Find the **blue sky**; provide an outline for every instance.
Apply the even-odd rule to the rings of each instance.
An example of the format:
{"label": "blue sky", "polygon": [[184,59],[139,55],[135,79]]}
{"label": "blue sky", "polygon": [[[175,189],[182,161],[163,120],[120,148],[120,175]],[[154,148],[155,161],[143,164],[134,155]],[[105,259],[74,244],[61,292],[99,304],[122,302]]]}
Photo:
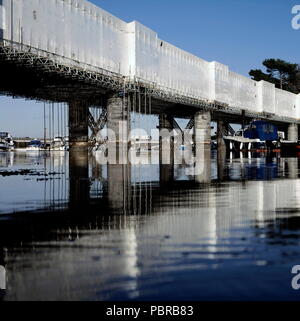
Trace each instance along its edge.
{"label": "blue sky", "polygon": [[[135,19],[159,33],[159,37],[206,60],[211,61],[215,60],[228,65],[231,70],[247,76],[250,69],[255,68],[261,68],[261,62],[266,58],[280,58],[288,61],[300,63],[299,54],[300,31],[293,30],[291,26],[292,10],[293,5],[300,4],[300,0],[167,0],[93,0],[92,2],[122,19],[129,22]],[[15,100],[5,97],[0,97],[0,106],[4,108],[0,118],[0,130],[7,130],[18,136],[42,136],[43,130],[43,111],[42,104],[20,100]]]}

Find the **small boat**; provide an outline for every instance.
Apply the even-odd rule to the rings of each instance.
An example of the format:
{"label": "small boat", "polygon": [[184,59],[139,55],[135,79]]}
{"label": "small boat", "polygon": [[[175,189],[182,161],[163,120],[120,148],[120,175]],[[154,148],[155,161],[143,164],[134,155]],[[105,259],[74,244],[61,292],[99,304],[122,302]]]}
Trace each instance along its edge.
{"label": "small boat", "polygon": [[0,141],[0,151],[7,151],[8,150],[8,146],[6,142]]}
{"label": "small boat", "polygon": [[225,136],[224,139],[230,150],[255,150],[270,149],[274,149],[278,148],[278,143],[279,139],[277,127],[274,125],[265,121],[253,121],[247,126],[243,129],[238,130],[233,136]]}
{"label": "small boat", "polygon": [[260,121],[253,121],[247,126],[243,129],[238,130],[233,136],[225,136],[224,139],[226,143],[230,150],[236,150],[243,151],[241,150],[256,151],[269,151],[287,153],[291,153],[300,152],[300,141],[291,141],[285,140],[284,133],[279,131],[278,130],[277,126],[266,121]]}
{"label": "small boat", "polygon": [[186,148],[185,145],[181,144],[179,148],[180,151],[185,151]]}
{"label": "small boat", "polygon": [[27,151],[39,151],[44,150],[44,145],[40,140],[36,139],[35,139],[31,141],[30,142],[27,147],[26,150]]}
{"label": "small boat", "polygon": [[5,132],[0,132],[0,150],[3,151],[10,151],[14,149],[14,142],[11,135],[9,133]]}
{"label": "small boat", "polygon": [[68,149],[68,143],[66,139],[62,137],[56,136],[58,137],[55,137],[51,144],[50,149],[50,150],[55,151],[67,151]]}

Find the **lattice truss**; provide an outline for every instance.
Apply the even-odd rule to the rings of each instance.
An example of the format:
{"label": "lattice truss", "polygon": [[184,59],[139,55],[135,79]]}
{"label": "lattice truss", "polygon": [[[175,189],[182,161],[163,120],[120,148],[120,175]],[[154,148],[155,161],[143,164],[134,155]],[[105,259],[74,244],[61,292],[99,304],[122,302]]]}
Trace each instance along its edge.
{"label": "lattice truss", "polygon": [[99,135],[104,128],[107,122],[107,108],[103,107],[101,112],[99,116],[99,108],[94,109],[90,109],[88,115],[88,124],[91,131],[90,141],[96,143],[103,143],[102,139]]}
{"label": "lattice truss", "polygon": [[174,118],[173,119],[173,127],[178,134],[182,137],[182,144],[193,144],[193,131],[194,125],[195,123],[194,118],[191,118],[184,129],[181,129],[181,128]]}

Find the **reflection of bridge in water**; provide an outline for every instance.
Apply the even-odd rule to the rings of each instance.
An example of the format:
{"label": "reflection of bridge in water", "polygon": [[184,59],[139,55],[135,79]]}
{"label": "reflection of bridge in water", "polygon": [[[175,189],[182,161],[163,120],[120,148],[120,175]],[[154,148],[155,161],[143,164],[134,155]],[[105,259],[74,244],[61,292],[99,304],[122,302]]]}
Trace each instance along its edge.
{"label": "reflection of bridge in water", "polygon": [[[190,256],[199,258],[199,269],[219,266],[220,255],[225,257],[232,254],[220,254],[220,250],[225,238],[233,247],[232,251],[236,251],[234,243],[237,236],[242,235],[248,221],[255,221],[258,228],[274,224],[289,211],[297,212],[300,208],[299,194],[300,184],[298,179],[299,167],[299,159],[291,158],[233,158],[225,162],[215,157],[203,160],[209,174],[199,177],[182,165],[175,165],[171,169],[161,165],[100,165],[94,155],[87,159],[84,155],[68,161],[68,154],[34,155],[11,153],[1,155],[1,165],[13,169],[18,164],[23,166],[34,164],[45,169],[45,173],[52,173],[54,179],[50,181],[49,176],[33,176],[34,180],[48,178],[48,180],[37,182],[42,184],[51,197],[47,198],[43,208],[37,206],[37,213],[15,213],[11,216],[3,215],[0,224],[0,245],[7,250],[2,256],[7,268],[11,287],[8,299],[35,298],[37,294],[49,298],[78,299],[100,291],[99,297],[103,299],[113,297],[116,290],[113,284],[115,278],[125,278],[118,290],[132,298],[139,297],[139,278],[153,272],[153,266],[159,266],[163,269],[169,264],[176,262],[176,270],[184,269],[189,261],[187,256],[184,261],[173,253],[174,247],[181,243],[181,252],[186,252],[185,248],[197,240],[200,249]],[[31,262],[30,269],[22,269],[17,262],[25,259]],[[18,254],[11,254],[13,247],[20,242],[27,245],[18,250]],[[32,251],[31,247],[37,248],[48,248],[47,256],[43,258],[41,250]],[[53,283],[60,273],[65,276],[59,285]],[[40,280],[46,272],[47,278],[41,286]],[[97,276],[103,276],[96,281],[91,275]],[[239,232],[231,233],[233,228],[238,228]],[[35,272],[33,277],[30,273],[33,268]],[[35,291],[26,292],[29,287]],[[12,267],[15,273],[9,272]]]}
{"label": "reflection of bridge in water", "polygon": [[[148,161],[159,160],[158,152],[150,157],[150,152],[139,156],[139,164],[102,164],[98,162],[100,152],[92,153],[88,158],[86,153],[71,154],[62,152],[52,153],[36,153],[0,153],[0,167],[2,176],[6,177],[22,175],[25,170],[24,181],[29,181],[33,185],[39,185],[40,194],[36,196],[40,199],[29,210],[47,211],[51,209],[56,211],[60,209],[64,211],[92,206],[97,206],[98,202],[105,205],[107,213],[126,214],[146,214],[155,210],[155,205],[165,194],[178,193],[178,202],[180,202],[180,193],[187,197],[189,193],[199,193],[198,199],[204,202],[207,196],[205,192],[201,197],[201,190],[208,188],[218,192],[218,183],[224,188],[232,181],[239,185],[248,184],[249,195],[252,191],[250,187],[253,181],[253,194],[257,191],[257,206],[274,206],[274,210],[280,202],[286,202],[298,189],[299,158],[281,158],[275,155],[261,158],[244,158],[242,153],[236,158],[227,159],[208,152],[203,158],[197,160],[196,165],[192,163],[166,165]],[[289,180],[289,186],[283,192],[280,187],[285,180]],[[228,189],[227,199],[234,199],[235,191]],[[33,165],[36,169],[26,174],[26,168],[32,168]],[[205,169],[197,173],[198,165]],[[14,207],[13,212],[22,212]],[[35,195],[31,196],[27,200],[34,199]],[[274,190],[269,189],[270,184]],[[18,194],[18,186],[15,190]],[[264,201],[265,197],[269,201]]]}

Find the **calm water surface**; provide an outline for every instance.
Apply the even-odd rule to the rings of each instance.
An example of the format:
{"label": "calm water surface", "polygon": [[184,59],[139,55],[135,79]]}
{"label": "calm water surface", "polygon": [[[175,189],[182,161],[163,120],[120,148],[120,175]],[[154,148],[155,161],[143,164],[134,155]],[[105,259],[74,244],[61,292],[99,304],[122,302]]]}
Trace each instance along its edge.
{"label": "calm water surface", "polygon": [[194,175],[192,170],[182,165],[169,166],[149,165],[100,165],[97,153],[78,160],[64,153],[16,153],[0,153],[0,265],[5,266],[7,273],[7,290],[2,300],[300,300],[300,292],[291,289],[292,267],[300,264],[300,162],[298,158],[288,158],[276,156],[260,157],[253,155],[235,155],[230,158],[220,159],[214,154],[204,161],[206,172],[202,175]]}

